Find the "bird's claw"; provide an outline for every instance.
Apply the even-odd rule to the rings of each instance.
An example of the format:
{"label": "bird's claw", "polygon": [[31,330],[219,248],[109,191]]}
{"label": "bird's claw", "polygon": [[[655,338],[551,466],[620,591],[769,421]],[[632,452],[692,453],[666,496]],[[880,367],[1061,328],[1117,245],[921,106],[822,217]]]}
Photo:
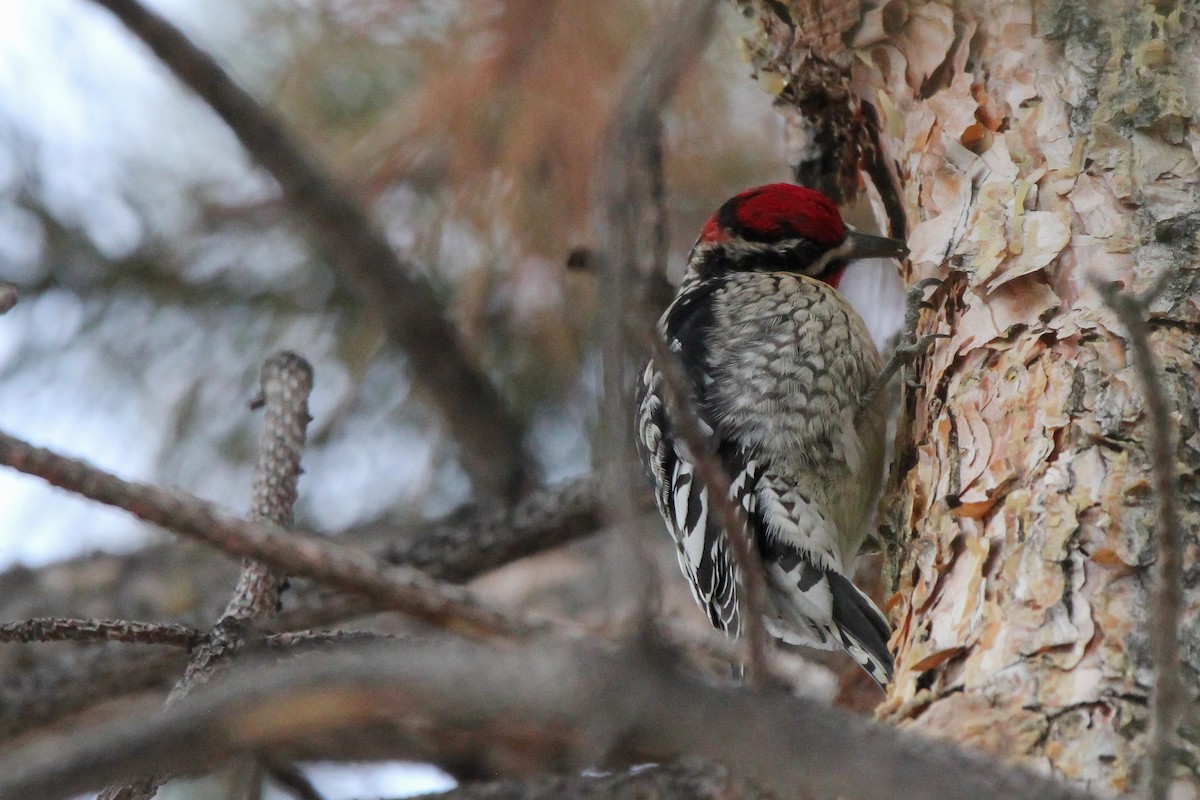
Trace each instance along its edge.
{"label": "bird's claw", "polygon": [[939,288],[944,285],[944,280],[937,278],[926,278],[919,281],[908,289],[906,300],[906,312],[905,317],[907,330],[914,330],[921,309],[932,309],[936,307],[925,295],[927,289],[931,287]]}
{"label": "bird's claw", "polygon": [[[917,334],[921,310],[936,308],[935,304],[924,296],[929,287],[941,287],[944,282],[937,278],[927,278],[919,281],[909,289],[906,298],[904,328],[896,337],[894,346],[876,382],[864,396],[863,408],[871,404],[885,389],[892,376],[928,353],[936,339],[949,338],[950,334],[938,333]],[[905,376],[904,383],[915,390],[923,385],[910,376]]]}
{"label": "bird's claw", "polygon": [[[952,338],[950,334],[944,333],[927,333],[919,336],[913,341],[898,346],[897,350],[904,350],[904,366],[909,366],[914,361],[927,355],[935,340]],[[905,385],[912,389],[919,389],[924,385],[914,377],[910,375],[905,377]]]}
{"label": "bird's claw", "polygon": [[[909,289],[906,300],[905,329],[892,351],[889,361],[894,363],[893,372],[906,367],[927,354],[937,339],[949,338],[950,334],[940,333],[917,334],[917,329],[921,310],[937,308],[935,304],[924,295],[929,287],[940,288],[945,284],[942,279],[930,277],[920,280]],[[912,389],[920,388],[921,384],[907,375],[904,383]]]}

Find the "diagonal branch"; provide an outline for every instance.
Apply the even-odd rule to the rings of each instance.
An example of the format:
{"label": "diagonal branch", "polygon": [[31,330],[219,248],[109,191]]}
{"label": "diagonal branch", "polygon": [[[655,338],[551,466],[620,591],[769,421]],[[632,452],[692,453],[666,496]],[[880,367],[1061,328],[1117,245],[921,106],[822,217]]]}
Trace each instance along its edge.
{"label": "diagonal branch", "polygon": [[440,312],[441,306],[429,284],[397,256],[378,227],[324,169],[300,147],[279,120],[244,91],[209,55],[197,47],[175,27],[136,0],[91,0],[111,12],[165,64],[181,82],[198,94],[228,125],[245,148],[278,181],[285,198],[302,223],[302,227],[358,297],[381,318],[390,340],[405,352],[416,381],[442,412],[459,446],[464,465],[483,491],[504,499],[512,499],[527,481],[522,458],[521,428],[492,383],[464,353],[456,331]]}
{"label": "diagonal branch", "polygon": [[367,597],[375,609],[400,611],[421,620],[474,636],[509,637],[530,629],[530,622],[480,605],[469,592],[442,583],[414,569],[389,565],[362,551],[309,534],[287,530],[268,523],[249,522],[178,490],[168,491],[158,487],[124,481],[79,460],[67,458],[0,432],[0,462],[96,501],[118,507],[146,521],[236,555],[256,559],[284,573],[307,578],[331,587]]}
{"label": "diagonal branch", "polygon": [[[605,476],[601,474],[581,477],[558,486],[532,491],[513,507],[499,509],[483,504],[467,517],[422,524],[415,530],[398,531],[391,526],[374,533],[367,529],[350,529],[345,536],[384,543],[382,557],[392,563],[410,565],[440,579],[452,581],[466,581],[523,557],[535,554],[598,532],[602,523],[600,488]],[[649,510],[649,496],[634,504],[638,510]]]}
{"label": "diagonal branch", "polygon": [[[377,521],[329,533],[326,538],[364,550],[389,563],[414,567],[441,581],[464,582],[512,562],[596,534],[601,528],[600,475],[587,475],[562,484],[532,491],[510,508],[485,503],[441,519],[401,523]],[[227,561],[220,553],[198,550],[185,541],[164,541],[127,554],[90,554],[36,569],[14,568],[0,574],[0,619],[19,619],[45,615],[67,616],[84,607],[95,617],[126,618],[137,616],[169,617],[193,623],[219,613],[230,575]],[[186,571],[197,595],[185,607],[153,605],[157,599],[178,596],[170,590],[174,576]],[[298,584],[291,593],[303,605],[312,603],[319,590],[307,584]],[[635,499],[638,512],[651,510],[649,493],[639,492]],[[109,578],[97,580],[98,573]]]}

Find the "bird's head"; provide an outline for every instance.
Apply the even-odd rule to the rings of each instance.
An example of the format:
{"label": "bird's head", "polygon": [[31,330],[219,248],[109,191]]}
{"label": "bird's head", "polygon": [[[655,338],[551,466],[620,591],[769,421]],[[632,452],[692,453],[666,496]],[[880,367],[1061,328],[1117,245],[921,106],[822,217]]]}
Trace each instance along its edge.
{"label": "bird's head", "polygon": [[796,272],[819,279],[837,287],[850,260],[873,257],[902,257],[908,253],[904,241],[860,233],[847,228],[833,200],[820,192],[793,184],[777,183],[749,189],[727,200],[706,223],[693,250],[692,267],[704,276],[730,271]]}

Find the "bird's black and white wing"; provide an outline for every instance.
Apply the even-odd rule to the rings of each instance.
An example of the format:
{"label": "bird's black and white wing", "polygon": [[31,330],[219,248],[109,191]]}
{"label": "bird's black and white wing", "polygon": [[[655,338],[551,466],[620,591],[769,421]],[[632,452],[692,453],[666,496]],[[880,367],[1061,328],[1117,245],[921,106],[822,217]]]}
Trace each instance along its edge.
{"label": "bird's black and white wing", "polygon": [[[679,563],[689,582],[694,597],[715,627],[733,636],[739,633],[738,573],[724,529],[710,505],[708,490],[696,473],[693,457],[684,442],[676,438],[665,396],[664,377],[655,361],[649,362],[641,378],[637,402],[638,420],[638,449],[654,483],[656,503],[675,542]],[[664,315],[660,328],[671,352],[679,355],[686,372],[691,398],[702,428],[711,436],[715,426],[707,400],[712,379],[706,367],[707,337],[712,321],[710,300],[720,281],[696,284],[691,291],[682,291]],[[713,445],[731,479],[731,497],[752,519],[756,508],[757,466],[733,448],[718,440]]]}

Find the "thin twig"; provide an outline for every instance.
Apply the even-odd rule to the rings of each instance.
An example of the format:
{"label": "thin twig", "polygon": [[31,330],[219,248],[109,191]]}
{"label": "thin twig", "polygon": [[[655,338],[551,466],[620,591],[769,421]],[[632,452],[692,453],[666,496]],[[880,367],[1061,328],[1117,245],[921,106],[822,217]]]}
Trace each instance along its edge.
{"label": "thin twig", "polygon": [[368,597],[376,610],[400,611],[415,618],[468,635],[484,637],[511,637],[540,627],[530,620],[483,606],[466,590],[437,581],[414,569],[389,565],[362,551],[306,533],[290,531],[268,523],[246,521],[186,493],[122,480],[79,460],[68,458],[0,432],[0,464],[6,465],[93,500],[124,509],[143,520],[213,546],[229,554],[257,559],[284,573],[307,578],[330,587]]}
{"label": "thin twig", "polygon": [[1096,282],[1105,301],[1127,329],[1132,363],[1142,385],[1150,436],[1148,448],[1158,506],[1159,523],[1155,544],[1157,573],[1150,606],[1151,619],[1149,638],[1155,671],[1150,708],[1151,723],[1147,751],[1147,771],[1144,796],[1149,800],[1167,800],[1171,793],[1176,760],[1175,738],[1188,700],[1180,676],[1179,625],[1184,602],[1182,554],[1183,532],[1178,506],[1178,477],[1176,471],[1176,435],[1157,360],[1150,346],[1147,316],[1150,304],[1166,285],[1171,273],[1165,271],[1155,285],[1141,297],[1118,290],[1117,284]]}
{"label": "thin twig", "polygon": [[166,646],[186,649],[192,647],[202,640],[204,634],[197,629],[182,625],[120,620],[68,618],[38,618],[18,622],[0,623],[0,642],[41,642],[64,641],[87,642],[118,642]]}
{"label": "thin twig", "polygon": [[646,155],[649,189],[649,201],[652,212],[652,249],[651,272],[654,278],[665,281],[669,265],[669,226],[666,187],[662,122],[660,118],[650,139],[646,144]]}
{"label": "thin twig", "polygon": [[[307,402],[313,383],[312,367],[301,356],[285,351],[274,355],[264,362],[260,377],[260,394],[251,407],[266,406],[265,425],[259,446],[249,520],[289,527],[292,523],[300,471],[300,461],[309,421]],[[233,595],[215,626],[220,631],[196,648],[185,674],[168,699],[168,703],[182,699],[194,686],[207,682],[242,644],[241,630],[260,628],[278,612],[286,575],[257,560],[246,559]]]}
{"label": "thin twig", "polygon": [[249,153],[278,181],[287,202],[304,224],[300,226],[365,304],[380,316],[391,340],[404,351],[415,379],[436,402],[459,446],[466,470],[487,493],[511,500],[526,481],[521,427],[491,382],[465,354],[456,331],[443,315],[434,291],[413,266],[402,261],[367,214],[295,140],[278,119],[249,95],[209,56],[171,24],[135,0],[91,0],[114,14],[134,35],[141,39],[176,77],[202,98],[226,123]]}
{"label": "thin twig", "polygon": [[888,222],[887,235],[904,240],[908,239],[907,219],[899,177],[889,163],[881,138],[880,132],[882,125],[874,105],[860,99],[860,106],[863,122],[863,131],[870,144],[865,155],[865,171],[874,184],[882,202]]}
{"label": "thin twig", "polygon": [[746,645],[747,676],[752,687],[763,688],[771,681],[767,650],[769,641],[763,621],[766,609],[766,576],[752,540],[747,518],[742,508],[730,499],[731,479],[715,455],[710,439],[701,426],[683,366],[659,336],[652,336],[652,349],[654,360],[662,375],[666,401],[674,430],[688,449],[695,471],[706,491],[709,503],[725,532],[735,558],[741,591],[739,616]]}

